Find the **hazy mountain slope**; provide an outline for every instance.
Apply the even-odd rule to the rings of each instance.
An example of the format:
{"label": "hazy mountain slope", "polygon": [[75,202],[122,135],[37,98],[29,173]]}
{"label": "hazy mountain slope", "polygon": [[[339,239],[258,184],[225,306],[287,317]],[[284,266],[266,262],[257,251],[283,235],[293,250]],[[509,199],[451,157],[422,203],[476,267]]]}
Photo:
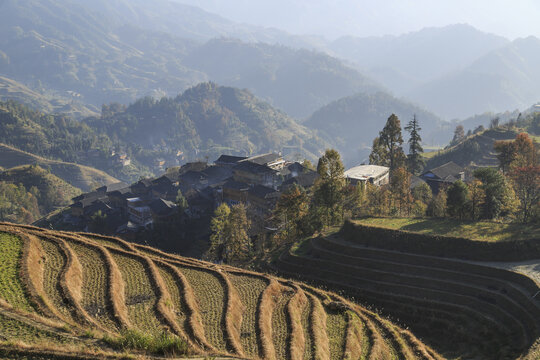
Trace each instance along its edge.
{"label": "hazy mountain slope", "polygon": [[52,174],[68,183],[74,187],[85,191],[89,191],[96,186],[120,181],[103,172],[93,168],[72,163],[50,160],[25,152],[4,144],[0,144],[0,166],[7,169],[24,165],[31,165],[36,164],[44,168],[49,169]]}
{"label": "hazy mountain slope", "polygon": [[509,42],[502,37],[482,32],[468,25],[458,24],[439,28],[426,28],[419,31],[399,36],[370,37],[366,38],[350,37],[343,37],[330,44],[329,48],[339,56],[353,61],[367,71],[371,76],[399,94],[406,94],[408,90],[423,82],[434,79],[467,66],[480,57],[495,49],[503,46]]}
{"label": "hazy mountain slope", "polygon": [[72,97],[68,95],[63,97],[57,94],[47,94],[43,92],[35,91],[18,82],[8,78],[0,76],[0,101],[12,100],[29,105],[33,108],[46,112],[53,113],[64,113],[78,118],[83,117],[96,115],[96,108],[91,105],[83,104],[77,101],[74,101]]}
{"label": "hazy mountain slope", "polygon": [[[183,151],[188,159],[207,156],[214,158],[224,151],[229,153],[246,154],[274,151],[300,153],[313,159],[326,147],[327,143],[318,138],[307,128],[297,123],[285,114],[253,96],[250,92],[229,87],[223,87],[210,83],[203,83],[174,98],[164,98],[158,101],[149,98],[141,99],[123,111],[99,118],[89,118],[85,122],[96,131],[117,139],[128,147],[135,145],[147,150],[159,149],[164,155],[169,152]],[[137,157],[137,150],[132,148],[132,153]]]}
{"label": "hazy mountain slope", "polygon": [[506,110],[523,109],[540,100],[540,69],[538,65],[540,61],[540,39],[533,37],[518,39],[500,49],[493,51],[477,60],[473,64],[462,70],[433,81],[421,87],[411,94],[412,98],[429,106],[430,109],[448,117],[464,117],[477,113],[482,113],[486,111],[501,112]]}
{"label": "hazy mountain slope", "polygon": [[347,96],[357,92],[374,92],[381,89],[378,85],[355,70],[345,65],[339,60],[322,53],[305,50],[294,50],[290,48],[270,45],[260,43],[254,44],[245,43],[237,40],[220,39],[210,41],[189,55],[186,59],[186,63],[190,66],[204,72],[214,81],[226,85],[249,89],[259,96],[285,111],[289,114],[300,118],[309,116],[313,111],[326,104],[341,97]]}
{"label": "hazy mountain slope", "polygon": [[37,199],[39,214],[35,214],[39,218],[61,207],[65,207],[71,204],[71,199],[81,193],[81,190],[74,187],[58,177],[38,166],[27,165],[6,170],[0,172],[0,182],[9,183],[17,185],[22,184],[28,193],[29,191]]}
{"label": "hazy mountain slope", "polygon": [[426,111],[419,107],[407,102],[393,97],[385,93],[380,92],[372,95],[359,94],[337,100],[315,112],[304,124],[310,128],[322,131],[326,136],[335,141],[345,160],[349,166],[358,164],[367,160],[373,140],[384,126],[389,116],[394,112],[400,119],[403,128],[415,113],[422,128],[421,135],[425,143],[430,143],[435,140],[429,137],[429,133],[443,125],[440,119],[435,115]]}
{"label": "hazy mountain slope", "polygon": [[[3,35],[0,41],[4,61],[0,61],[0,74],[20,82],[33,89],[43,88],[57,92],[62,96],[69,95],[80,102],[93,104],[97,106],[110,101],[130,102],[159,88],[166,92],[178,93],[193,84],[205,79],[204,75],[181,66],[180,57],[194,43],[178,38],[171,40],[170,36],[158,36],[154,33],[148,34],[150,45],[140,50],[129,42],[143,36],[134,32],[130,37],[122,36],[122,32],[110,18],[89,10],[82,4],[69,0],[27,0],[23,1],[5,0],[0,5],[0,30]],[[160,42],[155,46],[154,41]]]}

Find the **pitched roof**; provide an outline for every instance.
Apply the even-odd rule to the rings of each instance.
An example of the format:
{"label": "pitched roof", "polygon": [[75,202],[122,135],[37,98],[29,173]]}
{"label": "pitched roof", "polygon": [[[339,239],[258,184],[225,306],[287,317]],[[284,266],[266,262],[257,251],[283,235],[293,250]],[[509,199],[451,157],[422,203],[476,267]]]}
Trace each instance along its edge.
{"label": "pitched roof", "polygon": [[305,188],[313,186],[316,180],[319,176],[318,172],[311,171],[310,172],[302,173],[295,177],[293,177],[283,182],[282,187],[285,188],[294,184],[297,184]]}
{"label": "pitched roof", "polygon": [[129,185],[123,182],[116,182],[118,183],[114,183],[103,186],[95,190],[98,192],[106,192],[104,193],[115,191],[128,187]]}
{"label": "pitched roof", "polygon": [[233,171],[236,170],[249,172],[254,173],[275,173],[276,171],[272,169],[265,165],[261,165],[250,161],[242,161],[237,164],[233,169]]}
{"label": "pitched roof", "polygon": [[242,191],[249,190],[249,185],[245,183],[236,181],[232,179],[230,179],[226,181],[222,186],[224,188],[232,189]]}
{"label": "pitched roof", "polygon": [[217,164],[234,164],[242,160],[246,159],[246,157],[240,156],[226,155],[222,155],[214,162]]}
{"label": "pitched roof", "polygon": [[255,185],[254,187],[249,190],[250,195],[253,195],[260,198],[267,198],[267,196],[272,195],[270,194],[278,193],[278,191],[268,187],[261,185]]}
{"label": "pitched roof", "polygon": [[431,173],[441,180],[455,181],[459,178],[459,174],[465,170],[455,163],[451,161],[447,163],[438,167],[425,172],[421,177],[425,177],[426,174]]}
{"label": "pitched roof", "polygon": [[171,214],[175,211],[176,211],[177,206],[173,202],[162,199],[156,199],[152,201],[148,204],[148,206],[152,212],[159,215],[167,215]]}
{"label": "pitched roof", "polygon": [[232,171],[230,168],[226,167],[215,166],[211,166],[201,172],[207,177],[207,178],[209,182],[209,185],[212,184],[220,182],[228,178],[232,175]]}
{"label": "pitched roof", "polygon": [[250,157],[244,160],[241,161],[245,162],[249,162],[247,161],[261,165],[265,165],[280,159],[282,158],[282,156],[278,154],[272,153],[266,153],[268,154],[255,155],[257,156]]}

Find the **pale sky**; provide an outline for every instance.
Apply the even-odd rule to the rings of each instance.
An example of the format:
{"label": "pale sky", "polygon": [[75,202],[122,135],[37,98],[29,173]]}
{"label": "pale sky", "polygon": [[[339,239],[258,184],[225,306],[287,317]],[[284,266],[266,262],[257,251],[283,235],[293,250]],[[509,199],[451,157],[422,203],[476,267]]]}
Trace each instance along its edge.
{"label": "pale sky", "polygon": [[535,36],[540,37],[540,0],[174,0],[179,2],[197,6],[235,21],[264,26],[279,28],[295,34],[320,34],[332,39],[342,35],[375,36],[388,34],[397,35],[418,30],[425,27],[440,26],[459,23],[467,23],[480,30],[504,36],[512,40],[518,37]]}

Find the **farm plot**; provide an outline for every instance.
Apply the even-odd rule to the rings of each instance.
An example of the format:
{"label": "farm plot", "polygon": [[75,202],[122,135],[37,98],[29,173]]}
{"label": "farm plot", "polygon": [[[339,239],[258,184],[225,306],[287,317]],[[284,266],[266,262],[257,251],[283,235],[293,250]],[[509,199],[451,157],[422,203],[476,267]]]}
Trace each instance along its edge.
{"label": "farm plot", "polygon": [[13,306],[28,311],[32,311],[33,310],[26,297],[23,286],[20,280],[19,271],[19,262],[22,255],[22,251],[23,241],[18,237],[10,234],[0,233],[0,297]]}
{"label": "farm plot", "polygon": [[225,324],[224,319],[224,311],[226,295],[222,284],[217,277],[208,270],[201,269],[175,264],[176,267],[182,272],[193,289],[198,305],[204,327],[207,340],[217,349],[223,351],[227,351],[224,335]]}
{"label": "farm plot", "polygon": [[114,331],[117,330],[116,323],[111,313],[110,307],[108,303],[108,293],[109,283],[107,269],[101,253],[97,250],[91,248],[87,245],[83,245],[74,241],[66,240],[71,248],[75,253],[83,269],[83,276],[81,305],[89,315],[96,319],[98,323],[102,325],[106,328]]}
{"label": "farm plot", "polygon": [[305,345],[304,360],[311,360],[313,357],[313,346],[314,346],[310,329],[311,327],[311,322],[312,302],[309,300],[303,310],[301,317],[301,323],[304,330]]}
{"label": "farm plot", "polygon": [[282,290],[275,304],[274,310],[272,314],[272,337],[277,359],[287,359],[289,352],[289,343],[288,339],[290,331],[288,319],[287,305],[295,293],[294,289],[287,287],[282,287]]}
{"label": "farm plot", "polygon": [[61,275],[63,270],[66,265],[66,260],[65,256],[61,251],[59,245],[48,239],[44,236],[40,236],[41,241],[41,245],[43,249],[45,258],[45,262],[43,278],[44,282],[44,290],[46,294],[52,302],[56,309],[60,311],[61,314],[72,320],[72,315],[70,310],[67,306],[60,287]]}
{"label": "farm plot", "polygon": [[338,312],[327,311],[327,330],[330,348],[331,359],[339,360],[343,358],[343,354],[345,343],[346,336],[347,324],[346,314]]}
{"label": "farm plot", "polygon": [[185,329],[187,320],[188,320],[187,316],[188,312],[179,287],[173,275],[170,270],[157,264],[158,268],[160,274],[163,279],[171,298],[172,304],[170,304],[174,310],[173,310],[175,315],[177,324],[181,327]]}
{"label": "farm plot", "polygon": [[131,251],[131,249],[130,249],[119,241],[114,241],[114,240],[103,237],[89,235],[84,237],[87,239],[100,245],[101,245],[115,249],[123,250],[127,251]]}
{"label": "farm plot", "polygon": [[2,314],[0,314],[0,340],[13,342],[18,341],[40,345],[41,344],[64,344],[73,343],[76,341],[71,338],[63,336],[62,335],[37,328],[26,323],[9,317]]}
{"label": "farm plot", "polygon": [[230,281],[237,291],[241,301],[244,306],[244,310],[241,327],[241,340],[242,346],[246,354],[252,356],[258,356],[259,352],[257,339],[256,324],[258,304],[263,291],[268,286],[268,282],[259,277],[229,273],[228,274]]}
{"label": "farm plot", "polygon": [[160,329],[161,325],[158,319],[158,315],[155,310],[157,302],[157,297],[151,283],[149,270],[143,264],[143,262],[128,255],[115,251],[111,251],[111,255],[119,267],[125,286],[125,299],[131,324],[142,331],[149,332],[156,332]]}

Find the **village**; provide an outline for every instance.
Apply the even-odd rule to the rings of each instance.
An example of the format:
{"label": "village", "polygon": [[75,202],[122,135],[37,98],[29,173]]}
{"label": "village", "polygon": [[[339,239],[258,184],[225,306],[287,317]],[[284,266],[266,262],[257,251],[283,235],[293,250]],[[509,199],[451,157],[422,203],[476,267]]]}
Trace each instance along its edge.
{"label": "village", "polygon": [[[128,238],[141,231],[152,229],[156,223],[176,220],[180,211],[184,222],[212,216],[214,210],[222,203],[229,205],[244,203],[251,215],[264,219],[270,215],[282,193],[295,184],[307,189],[313,186],[319,176],[317,172],[300,163],[285,160],[281,154],[268,153],[249,157],[222,155],[211,165],[204,161],[191,162],[179,167],[168,168],[162,176],[152,179],[142,179],[131,185],[121,182],[100,187],[91,192],[75,197],[69,211],[64,213],[63,222],[79,230],[89,231],[93,222],[100,221],[101,232]],[[426,181],[435,195],[443,184],[451,184],[459,179],[464,180],[464,169],[451,162],[411,179],[411,188]],[[359,165],[347,170],[344,174],[351,186],[356,186],[369,182],[377,187],[389,183],[389,168],[384,166],[370,165]],[[184,198],[187,204],[179,210],[179,198]]]}

